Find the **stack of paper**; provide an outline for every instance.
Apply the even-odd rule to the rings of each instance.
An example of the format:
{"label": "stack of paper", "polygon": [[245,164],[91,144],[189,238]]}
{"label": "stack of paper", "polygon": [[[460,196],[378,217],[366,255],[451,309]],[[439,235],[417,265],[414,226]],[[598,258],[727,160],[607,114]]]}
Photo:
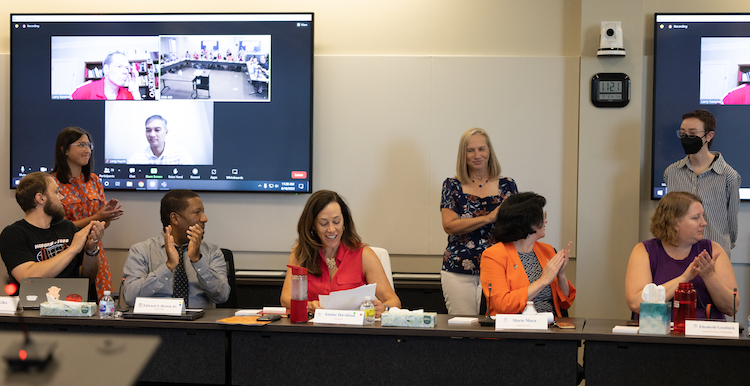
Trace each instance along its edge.
{"label": "stack of paper", "polygon": [[465,325],[469,324],[478,323],[478,318],[476,317],[454,317],[448,320],[449,325],[450,324],[460,324]]}

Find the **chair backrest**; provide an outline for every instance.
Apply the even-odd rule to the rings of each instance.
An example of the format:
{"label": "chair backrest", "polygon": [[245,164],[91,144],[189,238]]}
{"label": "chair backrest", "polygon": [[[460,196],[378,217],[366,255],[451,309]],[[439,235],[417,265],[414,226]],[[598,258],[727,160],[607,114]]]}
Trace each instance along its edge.
{"label": "chair backrest", "polygon": [[386,249],[378,247],[370,247],[376,254],[379,259],[392,288],[395,290],[392,273],[389,253]]}
{"label": "chair backrest", "polygon": [[231,290],[230,295],[227,301],[221,304],[217,304],[217,308],[238,308],[238,302],[236,280],[235,268],[232,251],[228,249],[221,248],[222,253],[223,253],[227,268],[227,275]]}

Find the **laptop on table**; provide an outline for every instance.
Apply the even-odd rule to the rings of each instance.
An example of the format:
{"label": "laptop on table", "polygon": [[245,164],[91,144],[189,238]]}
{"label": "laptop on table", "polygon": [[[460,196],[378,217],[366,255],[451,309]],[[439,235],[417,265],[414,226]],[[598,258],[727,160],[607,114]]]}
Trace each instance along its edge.
{"label": "laptop on table", "polygon": [[[88,301],[89,287],[89,278],[26,278],[21,280],[19,288],[19,295],[21,304],[24,309],[39,309],[41,303],[47,301],[46,295],[50,290],[51,286],[59,288],[59,300],[80,301]],[[58,291],[54,288],[53,291]]]}

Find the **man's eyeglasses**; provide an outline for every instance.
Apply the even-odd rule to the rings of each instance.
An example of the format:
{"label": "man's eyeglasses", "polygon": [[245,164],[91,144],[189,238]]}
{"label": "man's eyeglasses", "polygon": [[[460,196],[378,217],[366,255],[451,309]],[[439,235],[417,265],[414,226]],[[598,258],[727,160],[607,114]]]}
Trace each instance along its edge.
{"label": "man's eyeglasses", "polygon": [[91,150],[95,149],[94,148],[94,143],[92,142],[78,142],[70,145],[71,147],[73,146],[77,146],[81,148],[85,148],[87,147]]}
{"label": "man's eyeglasses", "polygon": [[686,137],[690,139],[698,138],[702,138],[707,134],[705,133],[702,135],[694,135],[683,132],[680,130],[678,130],[676,131],[677,137],[681,139]]}

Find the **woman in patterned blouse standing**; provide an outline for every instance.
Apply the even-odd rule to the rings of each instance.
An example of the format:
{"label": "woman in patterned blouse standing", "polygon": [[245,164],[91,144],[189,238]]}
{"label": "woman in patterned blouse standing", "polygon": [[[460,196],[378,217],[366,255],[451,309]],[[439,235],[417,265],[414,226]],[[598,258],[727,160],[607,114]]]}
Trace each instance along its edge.
{"label": "woman in patterned blouse standing", "polygon": [[[54,170],[52,174],[59,186],[65,213],[65,218],[71,220],[79,229],[84,227],[92,220],[105,221],[105,227],[109,226],[111,221],[117,220],[124,213],[116,199],[106,201],[102,184],[100,178],[92,172],[94,163],[92,155],[94,145],[90,134],[79,127],[67,127],[60,132],[56,141]],[[97,273],[95,285],[98,300],[102,297],[105,290],[112,291],[111,274],[105,252],[102,248],[102,241],[99,241],[100,254],[99,270]]]}
{"label": "woman in patterned blouse standing", "polygon": [[464,133],[459,144],[455,178],[448,178],[443,182],[441,202],[442,225],[448,236],[448,245],[444,254],[441,275],[441,283],[448,313],[452,315],[478,315],[481,297],[480,274],[480,258],[484,250],[495,243],[491,235],[500,205],[506,198],[519,191],[513,179],[500,176],[501,169],[487,132],[479,128],[471,128]]}

